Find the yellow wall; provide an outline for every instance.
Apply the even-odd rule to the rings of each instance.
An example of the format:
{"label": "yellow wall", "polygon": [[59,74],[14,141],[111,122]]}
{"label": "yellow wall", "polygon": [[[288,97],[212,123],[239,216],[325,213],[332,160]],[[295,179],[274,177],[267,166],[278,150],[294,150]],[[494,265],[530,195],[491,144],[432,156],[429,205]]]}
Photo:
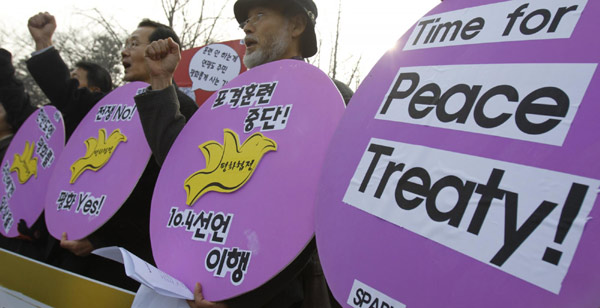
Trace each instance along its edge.
{"label": "yellow wall", "polygon": [[0,286],[22,293],[31,298],[50,306],[63,308],[78,307],[116,307],[131,307],[135,293],[114,287],[43,264],[0,249]]}

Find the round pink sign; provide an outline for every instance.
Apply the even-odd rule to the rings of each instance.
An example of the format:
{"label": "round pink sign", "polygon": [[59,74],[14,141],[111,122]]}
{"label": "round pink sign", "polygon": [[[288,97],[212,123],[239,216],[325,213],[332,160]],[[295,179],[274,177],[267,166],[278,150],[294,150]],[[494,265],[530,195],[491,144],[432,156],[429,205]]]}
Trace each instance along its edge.
{"label": "round pink sign", "polygon": [[376,65],[355,94],[336,132],[325,162],[317,200],[316,223],[317,245],[326,277],[337,300],[346,307],[598,307],[600,303],[600,246],[597,238],[600,231],[598,192],[600,185],[600,141],[595,135],[600,129],[600,103],[600,81],[597,68],[600,57],[600,43],[596,38],[600,17],[600,2],[583,0],[533,1],[452,0],[443,2],[414,26]]}
{"label": "round pink sign", "polygon": [[61,114],[55,107],[46,106],[39,109],[29,116],[14,136],[7,150],[1,166],[2,174],[2,182],[0,210],[1,224],[0,232],[7,237],[15,237],[19,235],[17,228],[18,223],[22,218],[29,228],[38,219],[44,209],[44,198],[47,185],[59,157],[64,147],[65,139],[64,124]]}
{"label": "round pink sign", "polygon": [[58,159],[56,169],[49,183],[46,198],[46,221],[49,232],[56,238],[60,238],[63,232],[67,232],[69,239],[74,240],[84,238],[96,230],[112,217],[130,195],[147,165],[151,152],[145,138],[135,103],[133,98],[138,90],[148,85],[141,82],[134,82],[114,90],[95,105],[78,126],[69,140],[62,155]]}
{"label": "round pink sign", "polygon": [[225,88],[218,91],[199,109],[180,134],[163,165],[154,193],[151,214],[151,238],[154,257],[159,268],[185,283],[192,290],[197,281],[202,283],[206,298],[213,301],[227,299],[259,287],[277,274],[296,258],[314,236],[314,200],[323,159],[332,134],[344,110],[342,98],[331,80],[317,68],[298,60],[283,60],[253,68],[229,82]]}

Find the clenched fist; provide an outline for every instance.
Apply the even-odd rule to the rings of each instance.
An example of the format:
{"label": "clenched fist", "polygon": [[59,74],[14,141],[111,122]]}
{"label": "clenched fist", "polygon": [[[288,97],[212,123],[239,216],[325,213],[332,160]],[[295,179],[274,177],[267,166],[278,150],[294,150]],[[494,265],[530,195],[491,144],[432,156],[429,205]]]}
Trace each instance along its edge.
{"label": "clenched fist", "polygon": [[54,16],[46,12],[42,12],[44,13],[39,13],[30,18],[28,22],[28,28],[30,33],[36,44],[36,50],[40,50],[52,45],[52,36],[56,28],[56,22]]}
{"label": "clenched fist", "polygon": [[181,58],[179,47],[179,45],[170,38],[152,42],[145,48],[145,60],[151,79],[151,85],[154,90],[161,90],[171,85],[174,72]]}

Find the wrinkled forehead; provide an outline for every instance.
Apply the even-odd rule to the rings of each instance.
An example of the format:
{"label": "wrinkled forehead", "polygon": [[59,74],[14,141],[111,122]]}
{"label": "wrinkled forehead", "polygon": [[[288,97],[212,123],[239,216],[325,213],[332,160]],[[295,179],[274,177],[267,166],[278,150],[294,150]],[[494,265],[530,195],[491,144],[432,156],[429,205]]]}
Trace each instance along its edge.
{"label": "wrinkled forehead", "polygon": [[156,28],[150,27],[139,27],[131,33],[127,39],[128,43],[130,41],[136,41],[145,43],[149,42],[149,38],[152,33],[155,29]]}

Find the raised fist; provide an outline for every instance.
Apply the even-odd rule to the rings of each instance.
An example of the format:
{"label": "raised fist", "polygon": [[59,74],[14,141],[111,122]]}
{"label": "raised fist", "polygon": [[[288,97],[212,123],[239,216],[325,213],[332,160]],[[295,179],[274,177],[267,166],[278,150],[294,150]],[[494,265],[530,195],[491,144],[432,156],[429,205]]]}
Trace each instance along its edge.
{"label": "raised fist", "polygon": [[28,22],[28,28],[30,33],[36,44],[36,50],[39,50],[48,47],[52,45],[52,37],[54,32],[56,28],[56,22],[54,16],[46,12],[42,12],[44,13],[39,13],[30,18]]}
{"label": "raised fist", "polygon": [[152,42],[145,48],[145,61],[151,78],[152,88],[155,90],[163,89],[170,85],[176,68],[181,58],[181,55],[179,49],[179,45],[170,38]]}

